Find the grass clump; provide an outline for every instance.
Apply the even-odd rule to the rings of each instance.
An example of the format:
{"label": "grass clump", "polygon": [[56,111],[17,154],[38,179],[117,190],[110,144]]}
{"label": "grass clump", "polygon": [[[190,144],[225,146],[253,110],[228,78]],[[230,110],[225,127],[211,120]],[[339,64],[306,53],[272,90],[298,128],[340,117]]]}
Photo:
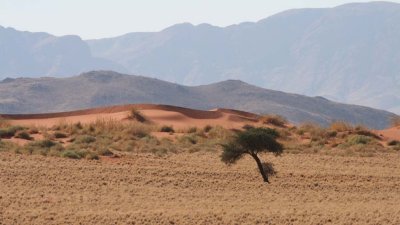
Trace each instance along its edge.
{"label": "grass clump", "polygon": [[279,127],[286,127],[284,126],[288,123],[287,119],[279,115],[263,115],[260,117],[260,121],[265,124],[268,124],[273,125]]}
{"label": "grass clump", "polygon": [[74,141],[75,143],[80,144],[87,144],[92,143],[96,141],[96,138],[94,136],[88,135],[80,135],[82,136],[77,136]]}
{"label": "grass clump", "polygon": [[33,140],[33,139],[28,132],[24,131],[20,132],[18,132],[15,137],[20,139],[29,140]]}
{"label": "grass clump", "polygon": [[17,132],[25,129],[24,127],[18,126],[13,126],[9,127],[0,129],[0,138],[10,138],[14,137],[14,136]]}
{"label": "grass clump", "polygon": [[213,128],[211,125],[206,125],[203,129],[204,132],[207,133]]}
{"label": "grass clump", "polygon": [[61,157],[73,159],[80,159],[82,158],[80,154],[79,155],[77,151],[70,150],[66,150],[68,151],[65,151],[61,153]]}
{"label": "grass clump", "polygon": [[329,130],[333,131],[340,132],[352,131],[353,129],[353,127],[349,124],[345,122],[341,121],[336,121],[338,122],[334,122],[330,124],[329,129]]}
{"label": "grass clump", "polygon": [[365,145],[370,143],[374,140],[372,138],[367,136],[361,135],[353,135],[348,138],[347,143],[351,145]]}
{"label": "grass clump", "polygon": [[160,129],[160,132],[174,133],[175,131],[173,127],[171,126],[164,125],[164,127],[163,125]]}
{"label": "grass clump", "polygon": [[53,134],[54,138],[59,139],[63,138],[67,138],[68,136],[68,135],[62,132],[56,132]]}

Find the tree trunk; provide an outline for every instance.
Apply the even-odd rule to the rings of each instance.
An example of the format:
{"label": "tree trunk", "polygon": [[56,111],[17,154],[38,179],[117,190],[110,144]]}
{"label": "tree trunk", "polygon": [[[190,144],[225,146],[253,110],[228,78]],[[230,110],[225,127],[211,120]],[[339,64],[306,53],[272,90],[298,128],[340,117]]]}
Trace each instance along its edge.
{"label": "tree trunk", "polygon": [[264,182],[270,183],[269,182],[268,177],[264,170],[264,169],[260,160],[257,155],[258,154],[251,154],[251,155],[254,159],[256,162],[260,172],[263,178]]}

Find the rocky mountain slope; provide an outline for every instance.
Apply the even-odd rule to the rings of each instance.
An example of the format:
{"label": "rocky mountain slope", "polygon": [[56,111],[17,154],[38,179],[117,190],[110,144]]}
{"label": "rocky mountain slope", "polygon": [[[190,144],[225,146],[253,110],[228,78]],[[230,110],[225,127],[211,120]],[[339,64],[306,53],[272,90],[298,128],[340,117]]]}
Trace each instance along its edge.
{"label": "rocky mountain slope", "polygon": [[326,125],[333,121],[345,121],[357,124],[363,124],[373,128],[383,128],[389,125],[389,121],[394,114],[385,111],[359,106],[336,103],[321,97],[309,97],[265,89],[235,80],[230,80],[208,85],[190,87],[141,76],[127,75],[106,71],[91,72],[68,78],[29,78],[7,79],[0,82],[0,113],[38,113],[64,111],[102,106],[136,103],[166,104],[199,109],[230,108],[257,113],[279,114],[284,116],[294,123],[314,122]]}

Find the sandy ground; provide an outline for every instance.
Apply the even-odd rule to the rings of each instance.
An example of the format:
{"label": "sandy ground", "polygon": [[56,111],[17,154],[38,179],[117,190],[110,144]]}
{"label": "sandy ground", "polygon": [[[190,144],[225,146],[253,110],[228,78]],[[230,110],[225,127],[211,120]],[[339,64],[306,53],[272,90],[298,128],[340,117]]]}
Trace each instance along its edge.
{"label": "sandy ground", "polygon": [[103,159],[99,161],[76,160],[37,156],[18,155],[2,152],[0,156],[0,224],[170,224],[400,224],[400,157],[399,153],[383,154],[367,158],[296,154],[287,154],[277,158],[267,155],[262,158],[272,160],[279,173],[269,185],[262,183],[253,161],[247,158],[230,167],[224,165],[218,158],[219,153],[201,153],[171,155],[167,158],[160,158],[152,155],[140,154],[114,159]]}

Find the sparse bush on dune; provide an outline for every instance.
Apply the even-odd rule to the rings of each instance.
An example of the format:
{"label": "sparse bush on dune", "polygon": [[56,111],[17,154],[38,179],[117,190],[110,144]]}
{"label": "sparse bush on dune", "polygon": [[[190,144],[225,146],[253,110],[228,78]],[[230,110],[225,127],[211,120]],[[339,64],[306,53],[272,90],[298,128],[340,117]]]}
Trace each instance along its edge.
{"label": "sparse bush on dune", "polygon": [[0,138],[10,138],[14,137],[15,134],[19,131],[21,131],[25,129],[24,127],[18,126],[11,126],[9,127],[0,129]]}
{"label": "sparse bush on dune", "polygon": [[150,135],[150,134],[153,129],[153,128],[147,125],[145,125],[138,123],[134,123],[136,124],[131,124],[128,128],[127,126],[127,130],[129,134],[139,138],[142,138]]}
{"label": "sparse bush on dune", "polygon": [[143,114],[137,109],[136,108],[132,108],[129,113],[128,118],[129,119],[139,122],[143,123],[147,121],[147,120]]}
{"label": "sparse bush on dune", "polygon": [[212,127],[212,129],[207,133],[207,137],[211,139],[215,139],[224,140],[228,139],[232,136],[233,132],[233,131],[226,129],[220,126],[214,126],[216,127]]}
{"label": "sparse bush on dune", "polygon": [[356,145],[354,144],[367,144],[371,142],[373,140],[370,137],[362,135],[353,135],[355,136],[351,136],[348,140],[348,143]]}
{"label": "sparse bush on dune", "polygon": [[24,131],[20,131],[22,132],[17,132],[17,134],[15,136],[16,138],[28,140],[33,140],[33,139],[28,132]]}
{"label": "sparse bush on dune", "polygon": [[96,137],[89,135],[80,135],[82,136],[77,136],[74,141],[75,143],[80,144],[88,144],[96,141]]}
{"label": "sparse bush on dune", "polygon": [[388,146],[393,146],[400,145],[400,141],[396,140],[392,140],[388,142]]}
{"label": "sparse bush on dune", "polygon": [[67,138],[68,136],[68,135],[62,132],[56,132],[52,135],[54,135],[54,138],[58,139],[63,138]]}
{"label": "sparse bush on dune", "polygon": [[267,124],[273,125],[279,127],[285,127],[288,123],[287,119],[279,115],[262,115],[259,119],[262,123]]}
{"label": "sparse bush on dune", "polygon": [[330,130],[338,132],[352,131],[354,129],[353,126],[345,122],[341,121],[336,121],[338,122],[334,122],[330,124],[329,129]]}
{"label": "sparse bush on dune", "polygon": [[70,150],[65,150],[67,151],[63,151],[61,154],[61,158],[62,157],[73,159],[81,159],[83,156],[83,154],[78,152],[79,151]]}
{"label": "sparse bush on dune", "polygon": [[212,126],[210,125],[206,125],[203,129],[204,132],[207,133],[212,129]]}
{"label": "sparse bush on dune", "polygon": [[163,125],[160,129],[160,132],[174,133],[175,131],[173,127],[171,126],[164,125],[164,127]]}

